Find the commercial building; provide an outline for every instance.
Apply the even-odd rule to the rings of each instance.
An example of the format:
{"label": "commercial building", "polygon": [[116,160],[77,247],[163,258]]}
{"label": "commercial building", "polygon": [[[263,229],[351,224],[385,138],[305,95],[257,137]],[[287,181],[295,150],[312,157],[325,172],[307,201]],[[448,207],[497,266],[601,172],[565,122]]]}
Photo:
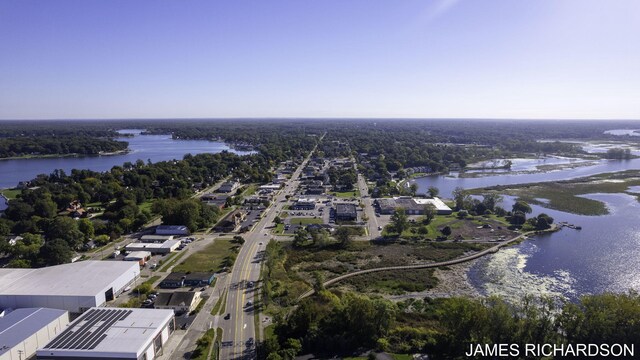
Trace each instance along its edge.
{"label": "commercial building", "polygon": [[266,193],[277,191],[283,186],[280,184],[266,184],[268,185],[263,185],[259,187],[259,190],[263,191]]}
{"label": "commercial building", "polygon": [[35,269],[14,269],[4,268],[0,269],[0,308],[23,308],[42,307],[66,310],[72,313],[81,313],[92,307],[101,306],[118,296],[125,288],[133,283],[140,273],[140,266],[136,263],[120,261],[79,261],[79,262]]}
{"label": "commercial building", "polygon": [[193,287],[209,285],[214,281],[215,275],[214,273],[184,273],[184,286],[189,286]]}
{"label": "commercial building", "polygon": [[175,236],[171,235],[143,235],[139,240],[139,242],[144,243],[162,243],[169,240],[173,240]]}
{"label": "commercial building", "polygon": [[381,214],[392,214],[397,208],[404,208],[408,215],[423,215],[427,205],[431,205],[435,207],[437,215],[447,215],[452,213],[452,210],[438,198],[425,199],[423,198],[399,197],[395,197],[393,198],[383,198],[375,200],[374,205]]}
{"label": "commercial building", "polygon": [[316,199],[314,198],[300,198],[290,207],[294,210],[314,210],[316,205]]}
{"label": "commercial building", "polygon": [[168,240],[162,243],[134,243],[128,244],[125,248],[126,252],[147,251],[153,254],[167,254],[171,252],[176,250],[180,245],[180,240]]}
{"label": "commercial building", "polygon": [[240,185],[239,183],[234,181],[229,181],[231,182],[226,182],[221,185],[218,189],[217,191],[221,193],[230,193],[236,190]]}
{"label": "commercial building", "polygon": [[37,349],[46,345],[49,341],[62,332],[69,322],[69,317],[68,312],[64,310],[43,308],[24,308],[12,311],[0,319],[0,360],[19,360],[31,358],[35,354]]}
{"label": "commercial building", "polygon": [[159,287],[164,288],[179,288],[184,286],[184,281],[185,277],[186,277],[184,273],[171,273],[168,275],[160,282]]}
{"label": "commercial building", "polygon": [[147,251],[134,251],[129,253],[125,256],[123,260],[126,261],[136,261],[142,266],[144,266],[148,260],[149,260],[152,255],[151,252]]}
{"label": "commercial building", "polygon": [[180,225],[160,225],[156,227],[155,235],[189,235],[189,230],[186,226]]}
{"label": "commercial building", "polygon": [[355,204],[347,203],[337,203],[336,206],[336,212],[335,217],[337,221],[357,221],[357,208]]}
{"label": "commercial building", "polygon": [[213,229],[217,232],[233,232],[237,230],[245,219],[247,214],[244,210],[236,209],[225,216]]}
{"label": "commercial building", "polygon": [[200,292],[194,291],[177,291],[173,292],[163,292],[159,293],[154,302],[154,308],[159,309],[170,309],[179,314],[194,311],[201,299]]}
{"label": "commercial building", "polygon": [[175,328],[174,312],[169,310],[143,309],[135,308],[131,309],[109,308],[91,308],[77,319],[58,336],[36,352],[38,360],[61,359],[69,360],[76,359],[144,359],[151,360],[161,355],[164,345]]}

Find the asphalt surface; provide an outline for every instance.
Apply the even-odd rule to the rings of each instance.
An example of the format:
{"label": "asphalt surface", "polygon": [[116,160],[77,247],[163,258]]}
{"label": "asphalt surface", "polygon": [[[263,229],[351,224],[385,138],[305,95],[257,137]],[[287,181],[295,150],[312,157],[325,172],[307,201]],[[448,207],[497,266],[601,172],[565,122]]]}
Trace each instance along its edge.
{"label": "asphalt surface", "polygon": [[229,290],[227,298],[226,312],[231,315],[229,319],[219,319],[218,326],[223,329],[223,338],[220,359],[257,359],[255,343],[257,339],[255,323],[256,312],[260,312],[260,304],[256,302],[256,294],[262,286],[259,282],[262,256],[267,244],[270,239],[268,226],[272,225],[274,219],[280,212],[285,204],[285,195],[293,195],[299,184],[298,180],[302,170],[315,150],[315,148],[291,176],[291,178],[279,192],[265,212],[263,218],[254,226],[252,230],[244,234],[245,242],[238,255],[228,280]]}

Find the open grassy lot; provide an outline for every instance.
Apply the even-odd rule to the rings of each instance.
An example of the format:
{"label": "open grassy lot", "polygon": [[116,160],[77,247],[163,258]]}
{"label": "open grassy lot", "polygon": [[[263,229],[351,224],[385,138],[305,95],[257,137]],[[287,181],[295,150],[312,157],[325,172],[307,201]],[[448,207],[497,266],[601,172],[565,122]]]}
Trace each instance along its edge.
{"label": "open grassy lot", "polygon": [[290,224],[295,225],[301,225],[318,224],[322,224],[323,222],[321,218],[314,218],[300,217],[290,218]]}
{"label": "open grassy lot", "polygon": [[234,262],[229,260],[235,260],[238,245],[228,240],[216,239],[213,243],[209,245],[202,250],[191,255],[173,269],[174,272],[217,272],[222,271],[225,266],[233,263]]}
{"label": "open grassy lot", "polygon": [[329,195],[335,196],[339,198],[345,198],[360,197],[360,192],[357,188],[352,191],[336,192],[329,192]]}
{"label": "open grassy lot", "polygon": [[[476,238],[481,239],[488,239],[503,236],[508,237],[512,237],[512,232],[507,229],[510,225],[505,218],[492,215],[487,215],[471,217],[460,219],[454,214],[445,216],[441,215],[435,217],[431,223],[427,225],[422,224],[420,218],[412,219],[416,222],[410,222],[410,227],[402,233],[401,239],[435,239],[442,235],[440,230],[448,225],[452,230],[452,234],[448,237],[451,239],[472,239]],[[385,228],[381,234],[386,237],[395,237],[399,234],[390,231]],[[484,224],[490,225],[493,230],[489,229],[477,229]]]}
{"label": "open grassy lot", "polygon": [[420,292],[432,288],[437,285],[438,280],[433,275],[434,269],[416,269],[409,271],[384,271],[360,275],[348,278],[340,286],[342,287],[347,286],[360,293],[370,293],[401,294],[407,292]]}
{"label": "open grassy lot", "polygon": [[[608,213],[605,204],[599,201],[582,197],[580,195],[599,193],[627,193],[637,196],[639,195],[628,192],[628,187],[640,185],[640,170],[630,170],[621,172],[601,174],[583,178],[564,181],[496,187],[472,190],[472,193],[479,194],[489,191],[496,191],[508,195],[516,196],[530,203],[557,210],[582,215],[603,215]],[[539,200],[545,198],[548,202]]]}
{"label": "open grassy lot", "polygon": [[164,259],[160,260],[160,267],[158,271],[163,272],[169,270],[167,269],[176,263],[176,262],[186,254],[186,252],[175,253],[175,252],[168,255]]}
{"label": "open grassy lot", "polygon": [[0,194],[1,193],[6,197],[9,199],[13,199],[17,197],[17,195],[21,194],[21,190],[19,189],[3,189],[5,190],[0,190]]}

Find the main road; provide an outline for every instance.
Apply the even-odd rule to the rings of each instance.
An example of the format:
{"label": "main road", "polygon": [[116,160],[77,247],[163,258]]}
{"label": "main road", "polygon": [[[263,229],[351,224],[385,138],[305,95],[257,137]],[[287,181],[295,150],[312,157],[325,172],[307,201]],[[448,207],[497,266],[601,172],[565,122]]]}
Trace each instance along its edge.
{"label": "main road", "polygon": [[[245,242],[239,252],[228,281],[229,289],[227,298],[226,311],[229,315],[229,319],[222,319],[218,324],[223,330],[223,338],[220,359],[256,359],[255,341],[256,337],[255,319],[256,313],[260,311],[260,304],[256,304],[256,295],[262,287],[259,283],[262,257],[267,244],[270,238],[268,227],[272,225],[275,217],[282,211],[287,195],[293,195],[299,184],[298,180],[303,169],[316,149],[317,144],[274,198],[269,208],[265,211],[262,219],[254,226],[252,230],[244,235]],[[320,143],[324,135],[319,139]]]}

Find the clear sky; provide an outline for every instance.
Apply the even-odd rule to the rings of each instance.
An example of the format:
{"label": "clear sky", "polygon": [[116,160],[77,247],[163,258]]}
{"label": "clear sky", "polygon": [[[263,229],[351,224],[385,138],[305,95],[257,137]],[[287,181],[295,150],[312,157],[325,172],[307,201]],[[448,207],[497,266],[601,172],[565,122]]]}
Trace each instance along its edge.
{"label": "clear sky", "polygon": [[640,119],[640,0],[271,0],[177,1],[101,0],[56,1],[2,0],[0,4],[0,119],[232,117],[456,117],[485,118],[589,118]]}

